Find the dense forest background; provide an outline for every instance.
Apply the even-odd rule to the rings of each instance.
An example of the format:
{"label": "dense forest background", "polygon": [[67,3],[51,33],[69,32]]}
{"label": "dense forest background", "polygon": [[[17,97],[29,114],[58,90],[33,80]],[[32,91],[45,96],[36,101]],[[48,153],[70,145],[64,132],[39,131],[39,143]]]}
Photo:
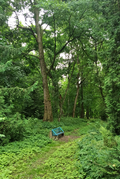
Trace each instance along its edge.
{"label": "dense forest background", "polygon": [[[76,154],[78,163],[76,173],[69,174],[75,170],[70,168],[72,164],[69,163],[67,173],[65,172],[66,177],[81,178],[111,178],[120,179],[120,161],[120,141],[119,137],[120,133],[120,0],[22,0],[0,0],[0,168],[0,178],[15,178],[16,165],[22,167],[23,161],[28,161],[32,154],[35,158],[35,153],[40,153],[40,149],[53,141],[47,137],[50,129],[60,126],[70,135],[70,131],[77,131],[76,135],[84,135],[80,142],[78,140],[79,152]],[[69,148],[69,154],[62,149],[58,153],[64,152],[63,157],[72,156],[76,146],[75,142],[65,146]],[[51,160],[46,165],[50,172],[41,176],[55,178],[55,171],[51,173],[51,167],[54,163],[55,158],[53,154],[53,163],[50,164]],[[9,163],[13,158],[13,164]],[[22,161],[21,163],[16,164],[17,161]],[[60,179],[65,177],[61,175]]]}
{"label": "dense forest background", "polygon": [[[103,120],[109,120],[109,127],[113,133],[120,134],[120,117],[120,88],[120,59],[119,54],[120,32],[119,27],[120,9],[118,0],[98,1],[87,0],[87,1],[30,1],[9,1],[5,0],[0,2],[0,21],[1,25],[0,30],[0,73],[1,77],[0,82],[0,104],[1,102],[0,111],[1,119],[13,118],[15,121],[18,118],[25,119],[23,118],[33,117],[41,119],[45,121],[53,121],[54,116],[60,120],[61,116],[69,116],[85,118],[100,118]],[[9,19],[12,14],[14,17],[15,22],[10,28],[9,23]],[[23,22],[19,21],[19,12],[24,16]]]}
{"label": "dense forest background", "polygon": [[[90,0],[82,1],[37,1],[24,1],[20,0],[10,1],[5,0],[0,2],[0,24],[0,73],[1,77],[0,82],[0,86],[1,110],[0,108],[1,119],[5,117],[8,118],[13,117],[14,119],[18,116],[23,119],[31,116],[46,121],[52,121],[54,117],[58,117],[60,121],[61,116],[69,116],[85,118],[100,118],[104,120],[109,119],[109,123],[111,130],[117,134],[119,134],[120,128],[119,124],[120,108],[120,79],[120,61],[119,52],[120,34],[119,25],[120,11],[119,0],[95,1]],[[20,14],[24,15],[23,22],[18,19]],[[13,23],[10,28],[9,19],[12,15]]]}

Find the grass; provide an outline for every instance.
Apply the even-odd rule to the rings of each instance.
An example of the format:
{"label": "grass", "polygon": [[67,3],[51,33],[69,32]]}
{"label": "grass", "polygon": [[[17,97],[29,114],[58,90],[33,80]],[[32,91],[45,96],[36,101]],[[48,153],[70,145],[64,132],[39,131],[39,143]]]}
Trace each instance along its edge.
{"label": "grass", "polygon": [[[74,157],[76,151],[77,145],[76,141],[79,139],[75,139],[77,140],[71,142],[65,143],[58,142],[55,144],[51,146],[47,147],[44,148],[42,152],[38,154],[33,158],[24,162],[26,163],[23,165],[21,165],[21,161],[19,165],[17,163],[17,167],[16,169],[10,178],[12,179],[23,178],[27,179],[28,178],[34,178],[32,179],[39,178],[45,178],[47,179],[56,178],[60,179],[65,177],[65,178],[69,176],[69,178],[75,178],[77,179],[79,176],[79,174],[76,167],[75,166],[76,160],[75,155]],[[74,174],[73,172],[74,169]]]}
{"label": "grass", "polygon": [[57,147],[61,144],[57,142],[57,143],[52,142],[54,143],[50,144],[49,144],[42,149],[41,152],[36,153],[34,156],[32,156],[26,160],[24,162],[23,160],[24,164],[25,165],[20,164],[22,163],[20,160],[17,164],[16,162],[16,168],[12,174],[12,175],[8,177],[10,178],[14,178],[12,179],[19,178],[28,178],[29,175],[29,178],[32,174],[33,175],[33,179],[34,178],[36,174],[35,171],[37,167],[43,164],[46,159],[47,159],[49,155],[55,151],[56,147]]}
{"label": "grass", "polygon": [[79,174],[75,165],[76,158],[74,156],[77,146],[76,142],[78,139],[74,141],[70,141],[66,143],[49,139],[48,134],[51,129],[60,126],[64,131],[66,136],[69,135],[76,136],[80,136],[84,134],[88,133],[96,128],[99,128],[101,121],[99,123],[85,120],[77,118],[62,118],[60,123],[56,120],[51,123],[47,122],[43,122],[37,119],[33,120],[28,120],[28,123],[26,124],[27,132],[25,135],[24,140],[11,143],[5,146],[0,146],[0,179],[7,179],[27,178],[25,179],[31,178],[35,179],[40,178],[47,178],[45,179],[56,178],[61,179],[65,177],[74,178],[78,178]]}

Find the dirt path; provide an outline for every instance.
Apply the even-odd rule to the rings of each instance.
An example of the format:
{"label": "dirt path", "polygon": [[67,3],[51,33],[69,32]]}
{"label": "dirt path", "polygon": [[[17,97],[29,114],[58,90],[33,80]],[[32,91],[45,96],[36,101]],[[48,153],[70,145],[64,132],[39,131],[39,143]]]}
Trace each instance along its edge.
{"label": "dirt path", "polygon": [[60,138],[59,141],[61,141],[68,142],[78,138],[80,138],[80,136],[64,136]]}
{"label": "dirt path", "polygon": [[[54,152],[58,149],[56,148],[58,148],[62,145],[63,145],[62,143],[61,145],[52,147],[49,152],[45,154],[45,156],[37,160],[32,166],[33,168],[37,166],[35,165],[38,165],[43,164],[48,157]],[[65,136],[61,137],[58,141],[65,142],[66,143],[74,140],[78,138],[80,138],[80,136]]]}

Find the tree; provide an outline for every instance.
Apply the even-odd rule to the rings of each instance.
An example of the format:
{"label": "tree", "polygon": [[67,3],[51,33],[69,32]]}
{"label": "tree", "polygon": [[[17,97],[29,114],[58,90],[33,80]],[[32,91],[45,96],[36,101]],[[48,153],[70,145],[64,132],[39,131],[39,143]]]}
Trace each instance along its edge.
{"label": "tree", "polygon": [[[104,85],[104,89],[107,93],[106,94],[105,100],[106,104],[106,110],[109,117],[109,127],[113,133],[120,134],[120,86],[120,82],[119,84],[120,78],[120,59],[119,55],[120,49],[119,51],[120,41],[120,33],[119,29],[120,23],[120,7],[119,0],[109,0],[105,1],[99,1],[99,6],[98,10],[100,13],[101,14],[102,12],[102,17],[105,20],[100,23],[102,28],[104,28],[104,30],[106,33],[104,34],[105,40],[105,44],[104,51],[102,54],[102,58],[104,59],[102,62],[103,67],[105,72]],[[97,3],[95,3],[97,8],[97,6],[98,0]]]}
{"label": "tree", "polygon": [[[43,120],[46,121],[52,121],[53,119],[51,103],[49,91],[48,86],[47,76],[49,75],[51,70],[53,70],[56,58],[65,48],[69,43],[80,37],[83,32],[84,26],[84,24],[80,23],[81,24],[77,23],[83,18],[86,11],[86,2],[84,3],[76,1],[73,3],[74,2],[65,3],[57,0],[53,3],[51,0],[43,2],[44,1],[31,0],[29,1],[27,0],[23,2],[22,0],[16,0],[14,1],[9,1],[12,8],[11,12],[12,11],[15,14],[17,22],[17,28],[14,29],[15,32],[19,32],[17,33],[22,36],[30,38],[34,38],[35,43],[33,44],[31,43],[32,46],[27,46],[28,42],[27,43],[24,49],[21,53],[21,55],[28,56],[33,56],[40,60],[40,65],[43,84],[44,98],[44,115]],[[50,27],[50,33],[51,39],[55,40],[54,41],[53,46],[53,57],[52,61],[49,67],[46,63],[46,60],[44,55],[45,51],[44,44],[44,37],[47,31],[42,27],[43,23]],[[31,18],[31,25],[23,26],[21,22],[19,21],[18,12],[22,12],[25,18],[26,23],[28,18]],[[25,43],[20,40],[22,39],[17,38],[16,41],[19,45],[20,47],[20,41],[22,45],[22,43]],[[28,7],[29,11],[29,13],[24,12],[21,10],[25,10],[26,6]],[[14,35],[10,40],[14,45]],[[34,55],[30,53],[34,50],[35,51],[37,55]],[[32,20],[36,21],[35,22],[35,25],[33,25]],[[76,20],[74,24],[74,19],[76,18],[77,15],[77,22]],[[75,8],[77,13],[73,13]],[[45,13],[41,14],[39,14],[43,11]],[[79,27],[81,27],[81,31],[79,31]],[[61,46],[57,45],[61,43]],[[84,7],[80,9],[79,7]],[[39,53],[36,52],[38,51]],[[29,37],[28,36],[29,33]]]}

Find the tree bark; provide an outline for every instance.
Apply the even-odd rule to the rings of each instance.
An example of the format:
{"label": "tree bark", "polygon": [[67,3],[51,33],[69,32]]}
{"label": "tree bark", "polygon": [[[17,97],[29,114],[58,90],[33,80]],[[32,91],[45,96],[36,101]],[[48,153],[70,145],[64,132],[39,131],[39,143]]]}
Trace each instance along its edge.
{"label": "tree bark", "polygon": [[97,76],[99,84],[99,88],[101,95],[101,96],[103,100],[103,102],[106,108],[105,101],[105,100],[102,87],[102,83],[100,79],[99,74],[97,62],[98,61],[97,50],[97,45],[95,41],[95,61],[97,73]]}
{"label": "tree bark", "polygon": [[[81,110],[80,117],[83,118],[84,118],[84,105],[83,98],[84,100],[83,93],[83,84],[81,84],[81,102],[82,100],[81,106]],[[83,74],[81,72],[81,80],[82,82],[82,78]]]}
{"label": "tree bark", "polygon": [[79,70],[77,76],[77,90],[75,99],[74,103],[73,112],[73,119],[75,117],[75,113],[77,101],[79,93],[79,86],[80,88],[79,80],[80,72],[80,68],[79,55],[77,58],[77,62]]}
{"label": "tree bark", "polygon": [[87,106],[86,111],[86,116],[88,120],[89,118],[89,106]]}
{"label": "tree bark", "polygon": [[77,76],[77,90],[75,99],[74,103],[73,112],[73,119],[75,117],[75,113],[77,101],[79,93],[79,86],[80,88],[79,80],[80,72],[80,68],[79,55],[77,58],[77,62],[79,70]]}
{"label": "tree bark", "polygon": [[[76,106],[79,93],[79,89],[80,85],[79,86],[79,82],[78,80],[77,82],[77,90],[75,99],[74,103],[73,112],[73,119],[75,116]],[[79,81],[79,73],[78,75],[78,79]]]}
{"label": "tree bark", "polygon": [[40,65],[42,77],[43,83],[44,99],[44,114],[43,121],[53,121],[53,117],[52,110],[51,102],[49,92],[48,84],[47,79],[46,66],[44,58],[43,46],[42,39],[42,30],[40,25],[39,24],[39,9],[37,8],[36,7],[34,11],[35,17],[36,29],[37,33],[38,49],[39,53]]}

